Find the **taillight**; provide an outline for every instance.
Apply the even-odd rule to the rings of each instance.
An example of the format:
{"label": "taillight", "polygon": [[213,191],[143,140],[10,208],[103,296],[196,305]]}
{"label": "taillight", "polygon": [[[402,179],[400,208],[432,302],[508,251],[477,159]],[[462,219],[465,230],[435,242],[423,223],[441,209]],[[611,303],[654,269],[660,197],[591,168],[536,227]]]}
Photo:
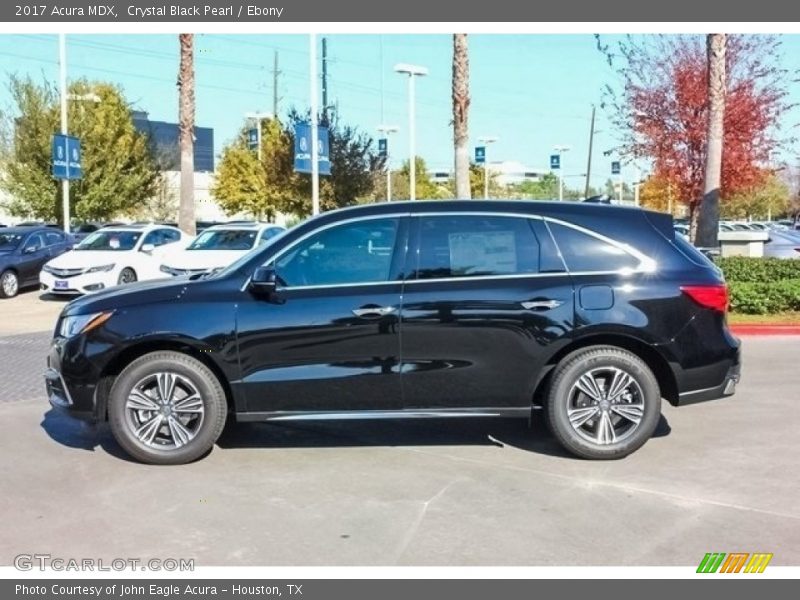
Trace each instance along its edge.
{"label": "taillight", "polygon": [[681,286],[680,290],[687,295],[698,304],[704,307],[724,313],[727,309],[729,301],[728,290],[726,284],[717,284],[713,285],[689,285]]}

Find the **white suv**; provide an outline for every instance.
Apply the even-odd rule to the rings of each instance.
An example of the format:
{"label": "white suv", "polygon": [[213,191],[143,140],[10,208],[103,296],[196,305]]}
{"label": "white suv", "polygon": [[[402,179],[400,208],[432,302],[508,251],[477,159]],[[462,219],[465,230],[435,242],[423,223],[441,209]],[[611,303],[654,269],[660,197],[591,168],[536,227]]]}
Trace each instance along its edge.
{"label": "white suv", "polygon": [[139,280],[153,279],[165,277],[158,269],[168,251],[183,248],[192,238],[173,226],[150,224],[105,227],[87,236],[72,250],[46,263],[40,275],[41,290],[55,294],[84,294],[96,292],[112,286],[130,283]]}

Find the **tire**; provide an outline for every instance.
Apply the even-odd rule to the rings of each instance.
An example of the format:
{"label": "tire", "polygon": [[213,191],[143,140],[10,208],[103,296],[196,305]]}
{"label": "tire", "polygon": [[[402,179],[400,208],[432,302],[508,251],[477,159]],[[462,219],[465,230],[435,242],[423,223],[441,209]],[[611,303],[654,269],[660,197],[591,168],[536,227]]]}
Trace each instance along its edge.
{"label": "tire", "polygon": [[137,282],[137,277],[136,272],[131,268],[126,267],[122,269],[118,277],[117,285],[122,285]]}
{"label": "tire", "polygon": [[17,295],[19,291],[19,279],[15,271],[9,269],[0,274],[0,298],[11,298]]}
{"label": "tire", "polygon": [[632,453],[643,445],[652,435],[659,421],[661,397],[659,386],[651,370],[639,357],[626,350],[611,346],[590,346],[576,351],[566,356],[556,367],[548,393],[546,408],[548,425],[558,441],[566,450],[579,457],[589,459],[619,459]]}
{"label": "tire", "polygon": [[[145,463],[163,465],[184,464],[198,459],[211,449],[224,428],[228,411],[225,393],[218,379],[208,367],[193,357],[175,351],[157,351],[138,358],[125,368],[113,384],[109,397],[108,418],[113,435],[122,448],[135,459]],[[170,391],[165,395],[173,401],[169,406],[161,406],[162,391]],[[188,400],[195,395],[197,400]]]}

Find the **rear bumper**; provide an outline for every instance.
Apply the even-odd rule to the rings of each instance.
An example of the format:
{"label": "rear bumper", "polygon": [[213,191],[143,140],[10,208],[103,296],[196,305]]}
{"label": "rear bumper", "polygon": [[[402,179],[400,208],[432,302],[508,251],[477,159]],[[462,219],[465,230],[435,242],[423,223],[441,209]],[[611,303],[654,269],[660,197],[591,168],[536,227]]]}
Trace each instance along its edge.
{"label": "rear bumper", "polygon": [[740,380],[741,364],[738,362],[729,368],[725,377],[719,385],[712,387],[684,392],[679,394],[677,405],[682,406],[723,398],[734,394],[736,386]]}

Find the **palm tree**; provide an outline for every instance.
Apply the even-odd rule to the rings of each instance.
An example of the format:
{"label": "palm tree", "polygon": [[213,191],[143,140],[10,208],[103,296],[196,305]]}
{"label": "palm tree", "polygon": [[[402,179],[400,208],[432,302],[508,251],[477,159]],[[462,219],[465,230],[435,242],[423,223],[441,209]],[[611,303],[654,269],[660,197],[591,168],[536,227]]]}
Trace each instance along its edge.
{"label": "palm tree", "polygon": [[469,93],[469,66],[467,40],[467,34],[453,34],[452,96],[453,112],[456,198],[467,199],[471,198],[470,189],[470,165],[468,143],[468,111],[470,102]]}
{"label": "palm tree", "polygon": [[726,34],[707,34],[708,87],[708,108],[709,106],[707,145],[704,184],[704,194],[699,207],[699,215],[692,219],[690,235],[695,244],[702,247],[716,247],[717,241],[722,164],[726,84]]}
{"label": "palm tree", "polygon": [[193,34],[179,34],[180,50],[180,62],[178,78],[179,98],[179,136],[180,158],[180,199],[178,221],[180,229],[190,235],[195,235],[194,196],[194,136],[195,114],[195,77],[193,63]]}

